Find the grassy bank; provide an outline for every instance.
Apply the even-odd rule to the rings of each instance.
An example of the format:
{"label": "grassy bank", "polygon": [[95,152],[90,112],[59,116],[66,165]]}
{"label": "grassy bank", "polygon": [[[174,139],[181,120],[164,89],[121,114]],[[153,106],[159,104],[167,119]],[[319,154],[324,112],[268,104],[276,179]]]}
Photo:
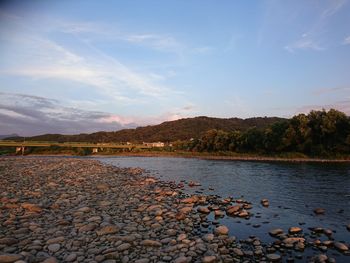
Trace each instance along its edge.
{"label": "grassy bank", "polygon": [[[24,155],[37,156],[81,156],[123,156],[146,157],[169,157],[190,158],[194,158],[218,160],[229,160],[252,161],[274,161],[297,162],[350,162],[350,156],[346,155],[340,155],[323,157],[317,156],[310,156],[300,153],[292,153],[270,154],[240,153],[224,151],[214,152],[201,152],[179,151],[169,151],[162,149],[157,149],[145,151],[122,151],[110,150],[97,153],[92,153],[92,151],[88,149],[78,148],[43,148],[39,147],[37,148],[27,149]],[[13,149],[2,149],[0,155],[16,155]],[[21,156],[21,153],[16,154]]]}
{"label": "grassy bank", "polygon": [[350,156],[336,156],[333,158],[328,158],[312,157],[301,154],[295,153],[290,153],[275,155],[267,155],[249,154],[229,152],[219,152],[215,153],[203,152],[191,152],[181,151],[171,152],[151,151],[149,152],[127,152],[112,154],[95,154],[95,156],[123,156],[146,157],[168,157],[191,158],[195,158],[213,160],[228,160],[251,161],[273,161],[296,162],[339,162],[343,163],[348,162],[350,163]]}

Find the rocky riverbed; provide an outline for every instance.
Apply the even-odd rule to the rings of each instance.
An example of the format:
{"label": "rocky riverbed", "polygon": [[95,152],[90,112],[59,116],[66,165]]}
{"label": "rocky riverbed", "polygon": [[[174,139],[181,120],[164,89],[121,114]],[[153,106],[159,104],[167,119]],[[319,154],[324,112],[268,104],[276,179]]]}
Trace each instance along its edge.
{"label": "rocky riverbed", "polygon": [[[120,168],[104,165],[97,161],[68,158],[0,158],[0,262],[134,262],[138,263],[157,262],[290,262],[298,261],[333,262],[337,260],[326,252],[337,251],[346,257],[349,253],[348,243],[333,240],[331,229],[316,228],[308,230],[295,225],[288,229],[271,229],[270,234],[276,240],[270,244],[264,244],[257,236],[251,236],[244,240],[238,240],[233,236],[228,236],[229,229],[217,221],[208,219],[210,214],[220,217],[227,216],[249,219],[252,204],[243,199],[223,198],[213,195],[189,195],[183,192],[182,186],[174,182],[164,182],[148,176],[139,168]],[[214,225],[212,233],[203,233],[203,228]],[[313,251],[307,259],[302,253],[308,250]],[[268,200],[262,200],[263,206],[268,206]]]}

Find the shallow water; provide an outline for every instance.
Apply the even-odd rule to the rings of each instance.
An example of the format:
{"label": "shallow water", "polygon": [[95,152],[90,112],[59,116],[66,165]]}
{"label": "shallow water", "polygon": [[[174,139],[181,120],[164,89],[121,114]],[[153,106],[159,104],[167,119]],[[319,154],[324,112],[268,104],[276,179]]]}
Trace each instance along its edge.
{"label": "shallow water", "polygon": [[[182,180],[199,182],[202,186],[190,188],[186,186],[185,190],[189,192],[201,191],[205,194],[214,194],[223,197],[231,196],[235,198],[242,197],[253,204],[251,212],[255,215],[248,220],[226,217],[218,221],[230,227],[230,234],[240,239],[247,238],[251,235],[255,235],[267,242],[274,240],[267,234],[270,229],[278,227],[288,231],[288,227],[300,225],[307,232],[309,227],[318,227],[329,228],[334,230],[334,240],[350,243],[350,234],[345,225],[350,223],[350,164],[310,163],[259,162],[207,160],[183,158],[143,157],[96,157],[103,162],[121,167],[140,167],[148,170],[150,174],[163,180],[179,182]],[[328,255],[335,256],[338,262],[349,262],[350,258],[342,256],[333,250],[329,250]],[[326,214],[317,216],[313,214],[313,209],[319,207],[326,208]],[[260,205],[260,199],[266,198],[270,201],[270,205],[267,209]],[[259,228],[254,228],[253,224],[260,224]],[[206,230],[211,232],[211,227]]]}

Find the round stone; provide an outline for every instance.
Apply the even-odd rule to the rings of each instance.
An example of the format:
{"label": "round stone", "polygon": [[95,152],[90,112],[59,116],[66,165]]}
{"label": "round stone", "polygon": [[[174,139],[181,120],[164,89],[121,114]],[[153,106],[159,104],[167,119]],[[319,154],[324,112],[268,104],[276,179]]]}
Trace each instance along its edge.
{"label": "round stone", "polygon": [[273,262],[277,262],[281,260],[281,256],[278,254],[267,254],[266,256],[268,260]]}
{"label": "round stone", "polygon": [[122,244],[117,247],[117,251],[123,251],[128,249],[132,246],[128,243],[124,243]]}
{"label": "round stone", "polygon": [[296,234],[302,232],[302,229],[299,227],[293,227],[289,228],[289,233],[292,234]]}
{"label": "round stone", "polygon": [[340,251],[344,252],[349,250],[348,246],[346,244],[339,242],[335,242],[334,245],[335,248]]}
{"label": "round stone", "polygon": [[48,246],[48,250],[51,252],[55,253],[55,252],[59,251],[60,247],[60,244],[54,243],[56,244],[51,244]]}
{"label": "round stone", "polygon": [[269,231],[269,233],[271,236],[275,236],[279,235],[283,233],[283,230],[279,228],[275,229],[273,229]]}
{"label": "round stone", "polygon": [[205,263],[212,263],[216,261],[216,257],[214,256],[206,256],[202,258],[202,262]]}
{"label": "round stone", "polygon": [[69,254],[65,259],[65,261],[70,262],[74,261],[77,257],[77,254],[73,253]]}
{"label": "round stone", "polygon": [[227,227],[223,225],[221,226],[220,226],[216,228],[215,227],[214,233],[218,235],[227,235],[229,231],[228,227]]}

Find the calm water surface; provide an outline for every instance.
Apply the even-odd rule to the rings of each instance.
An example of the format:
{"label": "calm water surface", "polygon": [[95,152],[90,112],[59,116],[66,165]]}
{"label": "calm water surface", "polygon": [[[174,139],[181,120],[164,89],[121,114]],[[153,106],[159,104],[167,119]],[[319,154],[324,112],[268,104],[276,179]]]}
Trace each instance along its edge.
{"label": "calm water surface", "polygon": [[[255,234],[265,241],[273,240],[267,233],[270,229],[278,227],[287,231],[289,227],[302,225],[302,229],[318,226],[331,229],[335,232],[334,236],[335,240],[350,243],[350,233],[346,229],[346,224],[350,224],[350,164],[302,163],[256,162],[207,160],[180,158],[146,157],[115,157],[107,158],[97,157],[103,162],[121,167],[140,167],[146,169],[154,176],[163,180],[180,182],[182,180],[199,182],[202,186],[184,189],[189,192],[201,191],[205,194],[214,194],[223,197],[231,196],[235,198],[242,197],[253,204],[251,212],[255,215],[248,220],[227,217],[220,219],[220,223],[226,224],[230,229],[230,234],[242,239]],[[319,207],[327,209],[325,215],[315,216],[312,209]],[[262,197],[270,200],[270,206],[266,209],[259,204]],[[253,224],[260,224],[260,228],[254,228]],[[346,257],[350,261],[350,257]]]}

